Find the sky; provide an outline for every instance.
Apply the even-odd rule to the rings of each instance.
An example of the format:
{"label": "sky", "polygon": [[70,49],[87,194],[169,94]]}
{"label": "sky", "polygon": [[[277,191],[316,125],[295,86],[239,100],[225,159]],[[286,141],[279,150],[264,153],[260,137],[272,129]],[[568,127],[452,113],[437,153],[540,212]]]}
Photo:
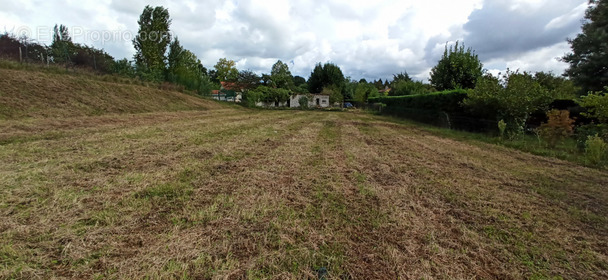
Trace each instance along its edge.
{"label": "sky", "polygon": [[574,38],[579,31],[587,5],[587,0],[396,0],[379,1],[359,0],[293,0],[289,1],[269,0],[206,0],[202,1],[186,0],[130,0],[60,0],[52,1],[26,0],[22,1],[0,0],[0,31],[21,35],[25,34],[41,43],[50,44],[53,26],[60,23],[67,26],[75,42],[103,49],[116,58],[132,58],[135,51],[131,41],[138,29],[137,21],[145,5],[167,7],[172,19],[171,30],[173,35],[178,37],[183,46],[197,55],[205,67],[212,68],[223,57],[236,61],[238,70],[251,70],[258,73],[269,73],[273,64],[279,59],[288,64],[292,74],[308,78],[315,64],[329,62],[337,64],[345,74],[355,80],[391,79],[394,74],[407,71],[413,78],[427,82],[430,70],[440,59],[446,45],[459,41],[475,50],[487,70],[495,74],[508,69],[526,71],[550,71],[561,75],[568,65],[557,59],[571,50],[566,38]]}

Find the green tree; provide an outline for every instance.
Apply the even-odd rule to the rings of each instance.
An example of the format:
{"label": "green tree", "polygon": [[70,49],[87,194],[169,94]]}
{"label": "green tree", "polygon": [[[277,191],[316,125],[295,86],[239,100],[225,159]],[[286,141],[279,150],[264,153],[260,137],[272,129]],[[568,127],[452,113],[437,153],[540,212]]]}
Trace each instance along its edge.
{"label": "green tree", "polygon": [[183,48],[179,42],[178,38],[175,38],[170,45],[169,49],[167,69],[167,81],[181,85],[187,89],[196,91],[202,95],[207,95],[210,90],[210,80],[205,73],[206,71],[201,62],[193,52]]}
{"label": "green tree", "polygon": [[176,37],[171,43],[169,47],[168,61],[167,66],[167,81],[175,83],[178,77],[177,76],[178,68],[182,67],[182,61],[184,50],[180,43],[178,38]]}
{"label": "green tree", "polygon": [[255,73],[249,70],[242,70],[244,71],[239,71],[237,82],[239,83],[239,87],[243,89],[248,90],[258,87],[261,83],[261,77]]}
{"label": "green tree", "polygon": [[306,84],[306,79],[304,77],[298,76],[294,76],[293,79],[294,84],[296,87],[300,87],[301,85]]}
{"label": "green tree", "polygon": [[342,94],[338,88],[332,85],[332,86],[325,87],[321,92],[322,95],[328,95],[330,104],[341,103],[345,100]]}
{"label": "green tree", "polygon": [[135,68],[131,61],[127,60],[129,59],[124,58],[124,59],[119,60],[114,63],[113,72],[119,75],[128,77],[132,78],[136,76]]}
{"label": "green tree", "polygon": [[373,84],[363,83],[358,83],[357,87],[356,88],[354,96],[354,100],[359,103],[366,103],[370,97],[375,97],[379,96],[378,90]]}
{"label": "green tree", "polygon": [[586,12],[584,21],[582,27],[582,32],[576,38],[568,40],[572,48],[572,52],[565,55],[562,60],[570,64],[570,68],[566,70],[566,74],[573,80],[576,85],[581,87],[584,93],[603,90],[608,84],[608,0],[589,0],[590,5]]}
{"label": "green tree", "polygon": [[201,62],[194,53],[188,50],[184,50],[181,54],[179,59],[179,63],[176,68],[174,72],[174,76],[175,82],[184,86],[190,90],[198,90],[201,84],[203,76],[203,67]]}
{"label": "green tree", "polygon": [[447,43],[443,55],[436,66],[432,68],[430,75],[431,76],[430,80],[433,87],[440,91],[460,88],[465,89],[470,89],[475,88],[476,82],[483,74],[483,65],[477,56],[471,48],[465,49],[464,44],[460,46],[458,41],[455,45],[448,48]]}
{"label": "green tree", "polygon": [[573,99],[577,97],[577,93],[579,93],[580,89],[574,85],[573,81],[560,76],[556,76],[551,72],[538,72],[534,74],[534,79],[543,87],[548,90],[551,96],[556,99]]}
{"label": "green tree", "polygon": [[294,87],[293,77],[289,69],[288,65],[284,63],[279,59],[272,67],[270,76],[273,86],[284,89],[292,90],[295,86]]}
{"label": "green tree", "polygon": [[554,100],[550,95],[549,91],[542,87],[534,78],[530,73],[508,72],[502,76],[502,80],[489,74],[487,74],[480,78],[475,89],[469,92],[468,97],[463,101],[464,105],[469,107],[475,112],[481,115],[489,116],[493,114],[496,120],[503,119],[507,124],[507,131],[512,135],[517,135],[522,133],[530,114],[538,110],[546,110],[549,104]]}
{"label": "green tree", "polygon": [[323,89],[327,87],[332,87],[332,89],[337,91],[341,93],[344,88],[344,84],[345,78],[340,68],[336,65],[331,63],[327,63],[323,65],[320,63],[315,66],[315,67],[308,81],[309,89],[310,93],[317,93],[322,92]]}
{"label": "green tree", "polygon": [[161,6],[156,7],[146,6],[141,14],[138,22],[139,26],[139,30],[133,42],[136,51],[134,58],[138,73],[145,79],[156,81],[161,81],[164,77],[167,57],[166,56],[167,48],[171,41],[171,36],[169,28],[171,23],[169,11]]}
{"label": "green tree", "polygon": [[599,92],[591,93],[586,96],[583,96],[579,102],[578,102],[581,106],[586,108],[588,112],[586,114],[587,116],[598,119],[602,123],[608,123],[608,87],[605,87],[605,92]]}
{"label": "green tree", "polygon": [[419,81],[405,80],[398,80],[392,84],[390,94],[392,96],[401,96],[410,95],[425,94],[430,92],[425,84]]}
{"label": "green tree", "polygon": [[279,103],[283,103],[288,101],[290,97],[290,93],[289,90],[276,88],[265,86],[259,86],[254,90],[250,91],[248,94],[250,99],[255,99],[255,100],[273,104]]}
{"label": "green tree", "polygon": [[383,90],[385,88],[384,83],[381,78],[380,80],[379,78],[379,80],[374,82],[374,84],[378,90]]}
{"label": "green tree", "polygon": [[344,88],[342,92],[343,92],[344,100],[350,100],[354,99],[355,94],[358,83],[357,81],[353,80],[349,77],[346,77],[344,83]]}
{"label": "green tree", "polygon": [[51,46],[51,50],[54,62],[57,63],[69,63],[74,55],[74,51],[75,47],[69,34],[68,28],[63,25],[55,25],[54,27],[53,40]]}
{"label": "green tree", "polygon": [[222,82],[225,81],[237,81],[239,72],[237,68],[236,69],[236,64],[233,60],[229,60],[225,58],[221,58],[218,62],[214,67],[216,71],[217,79]]}
{"label": "green tree", "polygon": [[391,81],[390,86],[393,87],[396,83],[400,81],[411,82],[412,80],[407,71],[405,71],[402,73],[394,74],[393,76],[393,80]]}

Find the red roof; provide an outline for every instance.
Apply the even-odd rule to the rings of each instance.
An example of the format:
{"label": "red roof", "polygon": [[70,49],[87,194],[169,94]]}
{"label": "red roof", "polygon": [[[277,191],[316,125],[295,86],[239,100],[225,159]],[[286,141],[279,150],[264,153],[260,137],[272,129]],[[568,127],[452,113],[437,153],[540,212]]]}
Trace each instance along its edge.
{"label": "red roof", "polygon": [[240,89],[237,83],[232,82],[228,82],[222,81],[221,84],[222,88],[228,90],[230,90],[239,91]]}

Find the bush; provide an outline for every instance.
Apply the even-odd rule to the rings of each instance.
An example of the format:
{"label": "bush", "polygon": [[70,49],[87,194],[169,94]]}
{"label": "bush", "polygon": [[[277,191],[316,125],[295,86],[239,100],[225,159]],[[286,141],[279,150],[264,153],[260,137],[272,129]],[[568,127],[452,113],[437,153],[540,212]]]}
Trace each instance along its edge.
{"label": "bush", "polygon": [[608,124],[590,124],[579,126],[576,130],[577,147],[583,152],[586,148],[586,142],[589,137],[597,135],[601,138],[606,142],[608,142]]}
{"label": "bush", "polygon": [[279,103],[287,102],[290,98],[290,94],[288,90],[284,89],[273,88],[265,86],[259,86],[254,90],[250,90],[248,94],[251,96],[246,99],[252,100],[256,103],[260,101],[266,103],[266,104]]}
{"label": "bush", "polygon": [[556,146],[557,142],[565,138],[569,137],[573,134],[574,120],[571,119],[568,111],[564,110],[552,110],[547,113],[548,121],[542,124],[539,128],[539,133],[542,138],[546,141],[549,147],[553,148]]}
{"label": "bush", "polygon": [[395,112],[405,109],[428,110],[433,110],[449,112],[462,112],[461,102],[467,97],[467,90],[453,90],[451,91],[438,92],[427,94],[400,96],[390,96],[374,98],[369,98],[369,103],[384,103],[388,107],[385,109]]}
{"label": "bush", "polygon": [[544,88],[528,73],[522,73],[509,71],[500,78],[488,74],[479,79],[475,88],[463,102],[467,106],[476,114],[481,116],[492,117],[496,119],[505,119],[508,125],[507,130],[510,137],[522,134],[526,125],[528,119],[532,113],[538,110],[547,110],[548,106],[553,100],[548,91]]}
{"label": "bush", "polygon": [[423,83],[419,81],[410,81],[400,80],[395,82],[390,86],[392,87],[389,95],[394,96],[417,95],[430,93],[428,86]]}
{"label": "bush", "polygon": [[300,109],[302,109],[304,110],[309,108],[309,101],[308,97],[304,96],[301,96],[298,101]]}
{"label": "bush", "polygon": [[593,136],[589,136],[586,142],[586,156],[589,161],[593,164],[598,164],[602,161],[603,157],[606,152],[608,146],[602,138],[597,135]]}
{"label": "bush", "polygon": [[503,140],[504,138],[505,133],[507,125],[504,121],[504,120],[501,119],[498,123],[498,127],[500,135],[500,140]]}
{"label": "bush", "polygon": [[605,88],[606,93],[602,92],[595,92],[581,98],[581,101],[579,101],[579,105],[586,108],[589,111],[585,115],[589,117],[598,119],[602,123],[608,123],[608,87]]}

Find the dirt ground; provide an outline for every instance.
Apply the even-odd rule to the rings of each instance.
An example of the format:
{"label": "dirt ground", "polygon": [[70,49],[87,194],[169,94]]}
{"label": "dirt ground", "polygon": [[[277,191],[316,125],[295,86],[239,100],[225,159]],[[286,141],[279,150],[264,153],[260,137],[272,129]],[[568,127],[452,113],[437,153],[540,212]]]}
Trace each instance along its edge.
{"label": "dirt ground", "polygon": [[244,110],[228,107],[216,110],[40,119],[0,120],[0,278],[41,279],[60,278],[161,279],[479,279],[563,278],[594,279],[608,278],[608,173],[555,159],[539,157],[498,146],[442,138],[416,125],[398,124],[384,118],[358,113]]}

